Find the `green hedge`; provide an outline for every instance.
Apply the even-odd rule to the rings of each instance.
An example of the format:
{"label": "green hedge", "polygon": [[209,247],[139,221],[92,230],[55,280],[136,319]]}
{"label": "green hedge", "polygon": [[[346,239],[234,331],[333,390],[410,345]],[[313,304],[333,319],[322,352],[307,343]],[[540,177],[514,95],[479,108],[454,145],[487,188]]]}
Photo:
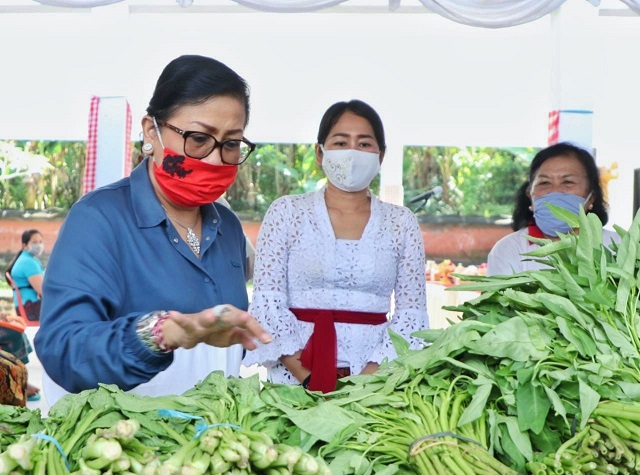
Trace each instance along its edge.
{"label": "green hedge", "polygon": [[[432,215],[477,216],[490,217],[510,215],[515,191],[525,179],[531,158],[536,150],[526,149],[472,148],[407,146],[404,151],[403,164],[403,181],[406,203],[416,195],[437,185],[443,186],[444,191],[441,198],[430,200],[422,212]],[[86,147],[84,142],[43,141],[0,141],[0,208],[20,210],[67,210],[81,196]],[[260,144],[247,163],[239,167],[236,183],[227,191],[227,198],[234,210],[248,219],[261,219],[271,202],[280,196],[307,192],[316,189],[324,183],[325,177],[315,158],[314,146],[309,144]],[[132,143],[134,165],[140,161],[139,143]],[[378,193],[379,181],[378,177],[372,185],[374,192]]]}

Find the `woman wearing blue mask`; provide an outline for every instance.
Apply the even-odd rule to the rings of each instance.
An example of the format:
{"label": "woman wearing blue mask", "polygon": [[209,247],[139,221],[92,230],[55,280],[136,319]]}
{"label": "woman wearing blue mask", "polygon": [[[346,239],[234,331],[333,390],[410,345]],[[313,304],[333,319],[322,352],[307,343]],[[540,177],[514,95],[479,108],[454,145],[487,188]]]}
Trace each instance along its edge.
{"label": "woman wearing blue mask", "polygon": [[[257,363],[268,367],[271,382],[301,384],[309,389],[327,392],[335,390],[337,379],[347,375],[374,372],[385,358],[393,359],[396,355],[387,329],[390,328],[409,341],[415,349],[421,343],[410,334],[427,327],[424,267],[424,245],[417,221],[409,209],[380,201],[369,191],[369,185],[378,173],[386,148],[382,122],[375,110],[360,100],[335,103],[324,114],[317,137],[316,156],[327,177],[327,187],[306,194],[281,197],[272,204],[263,221],[258,239],[251,312],[275,339],[271,345],[261,345],[244,359],[246,365]],[[391,312],[392,293],[395,305]]]}
{"label": "woman wearing blue mask", "polygon": [[[591,154],[585,150],[569,143],[559,143],[546,148],[537,153],[530,166],[529,180],[522,185],[517,194],[512,226],[515,232],[508,235],[497,242],[488,256],[487,275],[511,274],[529,270],[544,268],[543,264],[527,260],[523,254],[537,248],[537,245],[528,240],[528,236],[543,238],[557,239],[559,234],[564,234],[573,231],[567,223],[555,217],[547,204],[555,205],[579,215],[580,207],[588,213],[593,213],[598,216],[604,226],[608,220],[607,206],[604,200],[597,166]],[[603,230],[603,242],[607,245],[620,239],[616,233],[608,230]]]}

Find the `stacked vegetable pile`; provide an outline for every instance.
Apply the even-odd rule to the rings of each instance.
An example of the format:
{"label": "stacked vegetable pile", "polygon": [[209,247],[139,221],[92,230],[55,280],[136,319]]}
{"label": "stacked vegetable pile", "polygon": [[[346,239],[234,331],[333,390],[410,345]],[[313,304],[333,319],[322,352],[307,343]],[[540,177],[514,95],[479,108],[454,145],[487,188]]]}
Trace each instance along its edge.
{"label": "stacked vegetable pile", "polygon": [[125,393],[114,386],[104,385],[98,389],[66,396],[52,407],[47,418],[41,420],[39,411],[1,405],[0,417],[4,422],[0,461],[0,474],[15,474],[19,473],[97,475],[101,473],[184,475],[212,473],[288,475],[332,474],[324,461],[305,452],[299,447],[274,442],[268,434],[249,428],[260,427],[266,405],[260,398],[260,384],[257,376],[250,379],[225,378],[219,373],[212,373],[206,380],[182,396],[146,397]]}
{"label": "stacked vegetable pile", "polygon": [[[628,232],[618,228],[622,243],[610,250],[602,245],[602,227],[596,216],[579,216],[580,235],[568,235],[556,242],[540,241],[544,246],[530,254],[533,259],[546,259],[555,270],[532,271],[507,277],[466,277],[477,282],[461,286],[466,290],[482,290],[481,297],[453,310],[464,311],[463,321],[445,330],[433,330],[422,335],[433,344],[421,352],[400,351],[401,356],[368,380],[354,377],[348,386],[330,396],[345,400],[350,411],[358,412],[356,395],[374,389],[379,400],[386,396],[389,407],[384,411],[388,420],[398,424],[379,432],[381,449],[403,436],[398,449],[422,430],[427,442],[421,442],[428,460],[420,460],[413,450],[403,463],[398,455],[396,462],[402,471],[408,465],[419,473],[496,473],[483,456],[483,466],[478,466],[480,454],[470,467],[458,461],[459,446],[472,439],[514,470],[535,473],[635,473],[640,464],[640,393],[640,213]],[[359,437],[369,448],[360,448],[365,455],[375,450],[377,444],[373,438],[365,439],[368,430],[361,428],[345,447]],[[420,399],[434,409],[431,416],[421,417],[427,410],[412,410],[412,400]],[[470,424],[481,429],[461,440]],[[417,431],[405,435],[399,426],[412,427],[415,422]],[[453,418],[441,417],[445,408],[456,414]],[[482,452],[465,448],[462,452],[468,456]],[[437,467],[443,463],[449,470],[443,471]],[[374,464],[374,456],[366,458]]]}
{"label": "stacked vegetable pile", "polygon": [[[423,332],[421,336],[433,344],[421,351],[409,351],[401,338],[395,341],[399,356],[374,375],[350,377],[322,402],[306,401],[292,387],[290,401],[295,400],[299,412],[294,422],[309,437],[326,442],[317,450],[335,473],[439,473],[484,474],[507,473],[635,473],[640,467],[640,257],[640,213],[628,231],[617,229],[622,242],[607,248],[602,241],[602,226],[596,217],[583,214],[579,217],[563,216],[581,229],[579,236],[568,235],[557,241],[538,241],[544,246],[530,254],[532,259],[543,259],[554,268],[502,277],[465,277],[476,282],[461,287],[466,290],[482,290],[480,297],[456,309],[465,315],[462,321],[446,329]],[[336,431],[333,438],[324,437],[302,414],[321,411]],[[278,406],[287,414],[294,412],[284,403]]]}
{"label": "stacked vegetable pile", "polygon": [[[477,299],[452,310],[463,311],[462,321],[446,329],[421,332],[420,336],[432,344],[420,351],[411,351],[406,341],[392,334],[399,356],[373,375],[346,377],[331,394],[310,393],[299,386],[261,384],[256,377],[248,379],[225,378],[216,372],[182,396],[149,398],[131,395],[109,386],[63,398],[45,419],[21,409],[22,423],[9,426],[16,436],[1,438],[0,473],[66,474],[131,473],[160,474],[241,473],[291,474],[482,474],[619,474],[640,472],[640,212],[628,231],[618,229],[622,242],[609,249],[602,245],[602,228],[597,218],[582,214],[579,218],[564,216],[568,221],[579,220],[580,234],[564,236],[531,253],[532,259],[545,259],[553,268],[505,277],[465,277],[464,289],[483,291]],[[10,421],[0,411],[0,423]]]}

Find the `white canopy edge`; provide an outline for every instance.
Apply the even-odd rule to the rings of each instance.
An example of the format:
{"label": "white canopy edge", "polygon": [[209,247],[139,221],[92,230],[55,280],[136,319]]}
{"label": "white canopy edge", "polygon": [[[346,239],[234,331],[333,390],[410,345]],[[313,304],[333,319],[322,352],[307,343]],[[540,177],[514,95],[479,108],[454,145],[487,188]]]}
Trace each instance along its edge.
{"label": "white canopy edge", "polygon": [[[503,28],[534,21],[558,9],[567,0],[505,0],[498,2],[488,2],[484,0],[389,0],[385,3],[374,0],[176,0],[175,4],[166,1],[106,0],[43,0],[27,1],[0,2],[0,13],[35,13],[68,12],[75,9],[85,10],[121,2],[128,3],[130,13],[175,13],[181,11],[185,13],[237,13],[258,11],[276,13],[296,13],[311,12],[334,13],[436,13],[450,20],[467,25],[488,28]],[[640,0],[618,0],[620,4],[629,7],[624,9],[610,8],[602,9],[604,15],[633,15],[640,14]],[[601,5],[601,0],[582,0],[597,6]],[[42,6],[55,8],[55,10],[38,8],[37,3]]]}

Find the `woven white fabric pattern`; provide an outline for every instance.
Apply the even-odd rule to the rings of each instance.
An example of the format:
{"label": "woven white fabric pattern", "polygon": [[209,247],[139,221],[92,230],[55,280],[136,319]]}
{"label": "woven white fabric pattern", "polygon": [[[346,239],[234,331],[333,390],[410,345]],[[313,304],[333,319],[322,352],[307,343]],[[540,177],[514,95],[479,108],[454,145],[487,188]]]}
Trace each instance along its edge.
{"label": "woven white fabric pattern", "polygon": [[247,353],[244,365],[262,364],[268,368],[271,381],[279,383],[298,383],[278,361],[280,356],[292,354],[304,347],[313,330],[313,324],[298,321],[288,308],[310,308],[389,313],[392,293],[395,293],[395,308],[389,324],[368,325],[336,323],[339,367],[350,366],[352,375],[359,373],[369,361],[380,363],[385,358],[393,359],[396,355],[387,331],[388,326],[409,341],[414,348],[419,347],[421,340],[410,338],[410,333],[427,328],[424,247],[418,223],[409,209],[383,202],[371,196],[371,216],[360,240],[336,240],[322,191],[282,197],[272,204],[263,221],[258,238],[253,297],[250,311],[274,337],[274,342]]}

